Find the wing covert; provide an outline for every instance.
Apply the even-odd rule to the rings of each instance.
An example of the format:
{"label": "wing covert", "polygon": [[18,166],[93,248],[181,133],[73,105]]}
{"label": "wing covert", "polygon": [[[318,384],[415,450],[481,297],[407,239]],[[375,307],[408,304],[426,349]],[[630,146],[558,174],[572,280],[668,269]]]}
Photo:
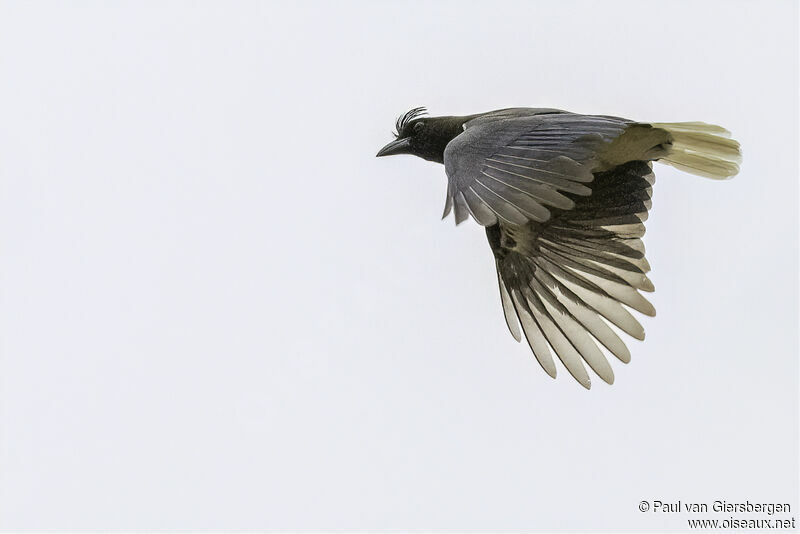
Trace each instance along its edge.
{"label": "wing covert", "polygon": [[591,193],[588,183],[592,181],[598,150],[618,137],[631,122],[626,120],[612,117],[579,115],[551,110],[522,114],[516,110],[504,110],[467,121],[464,126],[465,131],[448,144],[444,153],[444,162],[448,180],[448,203],[455,203],[461,195],[466,209],[480,225],[486,226],[497,223],[523,225],[530,221],[543,222],[549,219],[553,209],[567,210],[575,206],[574,196],[585,196]]}

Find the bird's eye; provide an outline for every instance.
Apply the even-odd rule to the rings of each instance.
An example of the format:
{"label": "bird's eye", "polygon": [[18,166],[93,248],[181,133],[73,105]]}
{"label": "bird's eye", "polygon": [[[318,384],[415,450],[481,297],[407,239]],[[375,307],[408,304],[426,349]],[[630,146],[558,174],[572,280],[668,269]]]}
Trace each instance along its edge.
{"label": "bird's eye", "polygon": [[417,122],[414,126],[414,130],[415,132],[419,132],[423,129],[424,125],[421,121],[419,122]]}

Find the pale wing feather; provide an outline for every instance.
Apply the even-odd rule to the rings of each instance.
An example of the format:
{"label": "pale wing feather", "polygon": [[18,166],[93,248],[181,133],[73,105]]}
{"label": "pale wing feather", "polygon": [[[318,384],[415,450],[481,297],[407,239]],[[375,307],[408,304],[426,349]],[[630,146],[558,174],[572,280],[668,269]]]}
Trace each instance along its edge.
{"label": "pale wing feather", "polygon": [[[509,224],[522,225],[530,221],[544,222],[550,218],[552,209],[571,209],[576,202],[564,194],[587,195],[592,191],[585,184],[591,182],[596,153],[600,148],[620,135],[631,121],[611,117],[589,116],[550,111],[537,114],[515,110],[505,110],[505,112],[469,120],[464,125],[465,131],[448,144],[444,153],[444,163],[448,178],[448,193],[452,198],[449,202],[457,203],[459,194],[471,189],[493,211],[497,218]],[[476,221],[485,226],[491,217],[475,215]]]}
{"label": "pale wing feather", "polygon": [[650,268],[644,256],[642,214],[650,200],[650,165],[640,162],[633,162],[610,171],[598,173],[591,185],[594,194],[586,197],[577,196],[574,209],[558,211],[553,219],[544,223],[530,222],[522,226],[508,225],[498,216],[498,224],[487,228],[487,235],[496,258],[503,309],[509,329],[516,338],[519,334],[517,320],[538,362],[551,377],[556,375],[551,350],[575,379],[586,388],[592,386],[584,362],[606,383],[614,383],[614,373],[601,345],[622,362],[630,362],[631,354],[623,341],[606,322],[613,324],[635,339],[644,339],[644,329],[625,307],[632,308],[646,315],[653,315],[655,310],[639,291],[652,291],[653,287],[646,275]]}

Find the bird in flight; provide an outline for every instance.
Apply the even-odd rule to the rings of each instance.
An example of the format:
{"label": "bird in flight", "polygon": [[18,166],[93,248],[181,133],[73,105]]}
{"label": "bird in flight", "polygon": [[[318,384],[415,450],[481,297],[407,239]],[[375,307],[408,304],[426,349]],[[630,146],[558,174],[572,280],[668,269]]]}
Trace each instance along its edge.
{"label": "bird in flight", "polygon": [[513,108],[466,116],[428,117],[424,108],[414,108],[397,119],[395,139],[380,150],[376,156],[408,154],[443,164],[448,179],[443,219],[453,211],[457,225],[471,218],[484,227],[495,259],[502,306],[508,328],[518,342],[524,334],[537,361],[550,377],[557,376],[552,352],[576,380],[587,389],[592,385],[583,361],[604,381],[612,385],[615,374],[597,342],[625,364],[630,361],[631,353],[609,323],[633,338],[644,340],[644,329],[628,308],[652,317],[656,310],[641,293],[655,291],[646,274],[650,269],[642,242],[655,179],[651,162],[659,161],[689,173],[714,179],[730,178],[739,172],[740,146],[724,128],[700,122],[646,123],[610,116],[576,114],[555,109]]}

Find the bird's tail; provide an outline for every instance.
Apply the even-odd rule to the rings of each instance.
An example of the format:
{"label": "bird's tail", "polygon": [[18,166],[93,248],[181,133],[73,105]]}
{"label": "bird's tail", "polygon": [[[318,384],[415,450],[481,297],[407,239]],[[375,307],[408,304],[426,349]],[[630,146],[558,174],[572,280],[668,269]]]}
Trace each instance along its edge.
{"label": "bird's tail", "polygon": [[730,132],[719,126],[698,122],[682,122],[680,123],[653,123],[652,126],[667,131],[670,136],[672,143],[669,147],[666,155],[661,157],[659,161],[668,164],[685,172],[714,179],[724,179],[734,177],[738,172],[741,159],[740,143],[730,138]]}

